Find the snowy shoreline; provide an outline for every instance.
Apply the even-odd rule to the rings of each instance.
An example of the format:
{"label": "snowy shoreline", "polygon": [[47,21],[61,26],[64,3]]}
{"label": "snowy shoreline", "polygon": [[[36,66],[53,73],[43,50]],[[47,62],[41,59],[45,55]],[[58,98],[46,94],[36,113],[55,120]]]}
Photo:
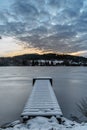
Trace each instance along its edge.
{"label": "snowy shoreline", "polygon": [[9,124],[9,126],[8,124],[6,128],[0,128],[0,130],[87,130],[87,123],[82,123],[80,124],[76,122],[68,120],[69,119],[64,118],[64,122],[63,124],[59,124],[56,118],[54,117],[49,118],[43,117],[36,117],[34,118],[29,120],[25,123],[21,123],[20,121],[16,121]]}

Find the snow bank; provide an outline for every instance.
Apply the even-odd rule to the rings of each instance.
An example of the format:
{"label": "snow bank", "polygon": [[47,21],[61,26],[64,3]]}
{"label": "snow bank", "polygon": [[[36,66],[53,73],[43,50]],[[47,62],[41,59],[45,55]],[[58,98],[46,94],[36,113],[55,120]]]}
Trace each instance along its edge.
{"label": "snow bank", "polygon": [[[64,123],[63,124],[59,124],[56,118],[54,117],[50,118],[50,119],[43,117],[38,117],[34,118],[30,120],[29,120],[25,123],[19,123],[12,127],[6,128],[5,130],[87,130],[87,123],[83,123],[81,124],[74,122],[68,120],[64,118]],[[4,130],[4,129],[0,129],[0,130]],[[14,122],[13,124],[15,124]]]}

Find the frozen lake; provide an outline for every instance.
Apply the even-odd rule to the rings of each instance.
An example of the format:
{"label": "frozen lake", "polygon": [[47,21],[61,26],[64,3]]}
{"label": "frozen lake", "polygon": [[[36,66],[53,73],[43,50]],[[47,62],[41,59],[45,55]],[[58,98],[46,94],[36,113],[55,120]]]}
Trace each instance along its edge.
{"label": "frozen lake", "polygon": [[28,97],[31,92],[32,88],[32,79],[35,77],[40,77],[38,76],[45,77],[52,77],[53,79],[53,87],[60,105],[60,106],[65,117],[70,118],[71,113],[72,114],[76,116],[81,116],[79,112],[78,111],[77,105],[76,105],[82,98],[87,97],[87,68],[85,67],[0,67],[0,125],[4,123],[5,123],[16,120],[20,118],[20,115],[26,102]]}

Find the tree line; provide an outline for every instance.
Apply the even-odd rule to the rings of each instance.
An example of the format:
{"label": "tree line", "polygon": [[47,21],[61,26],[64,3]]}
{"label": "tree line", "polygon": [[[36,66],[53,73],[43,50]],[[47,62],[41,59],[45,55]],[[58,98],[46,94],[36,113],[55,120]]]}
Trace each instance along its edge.
{"label": "tree line", "polygon": [[48,54],[41,54],[43,55],[35,54],[29,54],[17,56],[11,57],[1,57],[0,60],[0,66],[87,66],[87,58],[83,57],[76,56],[66,55],[61,55],[50,53]]}

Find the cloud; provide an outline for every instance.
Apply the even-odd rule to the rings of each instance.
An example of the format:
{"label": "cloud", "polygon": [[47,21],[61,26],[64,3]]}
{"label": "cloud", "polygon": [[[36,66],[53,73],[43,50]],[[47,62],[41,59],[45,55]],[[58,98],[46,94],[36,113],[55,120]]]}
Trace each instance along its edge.
{"label": "cloud", "polygon": [[7,11],[6,13],[1,11],[0,12],[0,25],[1,25],[5,24],[8,20],[6,15]]}
{"label": "cloud", "polygon": [[[34,5],[30,4],[27,0],[26,2],[23,0],[19,1],[19,0],[15,2],[13,6],[15,13],[19,16],[17,17],[22,17],[27,19],[32,18],[30,19],[35,19],[35,18],[38,14],[38,10],[36,9]],[[35,17],[32,17],[33,16]]]}
{"label": "cloud", "polygon": [[2,37],[4,38],[0,39],[0,55],[4,56],[6,54],[10,52],[14,52],[22,49],[23,48],[19,45],[14,43],[18,41],[15,39],[13,38],[15,37]]}
{"label": "cloud", "polygon": [[82,51],[85,49],[87,49],[87,37],[86,39],[87,31],[87,4],[86,0],[78,0],[80,1],[75,0],[71,1],[71,0],[26,0],[13,0],[15,1],[11,4],[10,9],[4,10],[4,9],[0,11],[0,34],[14,36],[23,43],[26,43],[26,47],[31,47],[43,49],[47,51],[50,50],[58,52],[64,52],[62,53],[71,52]]}

